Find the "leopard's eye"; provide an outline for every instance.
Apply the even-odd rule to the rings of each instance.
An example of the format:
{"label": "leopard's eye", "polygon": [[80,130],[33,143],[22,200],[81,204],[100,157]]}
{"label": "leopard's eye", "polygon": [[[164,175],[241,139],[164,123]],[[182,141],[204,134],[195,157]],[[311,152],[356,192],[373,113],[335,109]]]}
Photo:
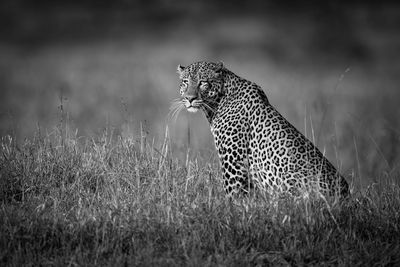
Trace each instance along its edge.
{"label": "leopard's eye", "polygon": [[213,97],[215,95],[215,91],[211,91],[211,89],[208,93],[209,98],[210,97]]}
{"label": "leopard's eye", "polygon": [[182,88],[186,88],[188,85],[188,80],[184,79],[186,80],[182,80],[181,82],[181,86]]}
{"label": "leopard's eye", "polygon": [[200,87],[200,89],[205,90],[209,89],[210,87],[209,83],[207,82],[201,82]]}

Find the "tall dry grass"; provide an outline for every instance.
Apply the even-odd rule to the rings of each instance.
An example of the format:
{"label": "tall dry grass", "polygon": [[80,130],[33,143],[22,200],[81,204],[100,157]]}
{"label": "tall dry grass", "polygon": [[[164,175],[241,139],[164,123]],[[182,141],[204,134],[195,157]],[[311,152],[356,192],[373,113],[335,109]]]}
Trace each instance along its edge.
{"label": "tall dry grass", "polygon": [[49,133],[37,132],[34,138],[18,143],[10,135],[1,139],[0,160],[0,261],[3,266],[28,265],[140,265],[187,266],[314,265],[394,265],[400,263],[399,251],[400,247],[399,231],[400,187],[395,181],[398,177],[393,176],[361,193],[354,194],[346,201],[341,203],[326,201],[309,196],[299,198],[269,197],[259,192],[247,198],[240,197],[233,200],[225,198],[218,164],[199,162],[196,158],[179,161],[172,155],[170,137],[167,129],[162,142],[153,142],[144,132],[137,138],[125,138],[109,129],[100,135],[89,137],[78,137],[75,132],[68,131],[65,122]]}

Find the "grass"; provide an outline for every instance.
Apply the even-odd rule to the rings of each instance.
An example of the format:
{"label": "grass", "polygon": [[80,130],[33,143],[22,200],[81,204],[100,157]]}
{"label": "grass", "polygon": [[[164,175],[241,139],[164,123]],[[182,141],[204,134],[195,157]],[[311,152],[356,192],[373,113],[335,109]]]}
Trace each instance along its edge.
{"label": "grass", "polygon": [[114,136],[109,131],[94,138],[80,138],[61,129],[49,134],[36,134],[34,138],[18,144],[10,136],[2,137],[0,153],[0,262],[1,266],[40,265],[83,265],[92,266],[107,265],[148,266],[289,266],[293,265],[380,266],[400,264],[400,188],[392,176],[377,186],[372,186],[362,193],[353,194],[348,200],[341,203],[334,203],[307,196],[301,198],[267,197],[260,193],[248,198],[226,199],[222,190],[221,175],[216,163],[200,163],[195,159],[181,162],[174,158],[167,136],[160,146],[145,141],[143,137],[138,139]]}

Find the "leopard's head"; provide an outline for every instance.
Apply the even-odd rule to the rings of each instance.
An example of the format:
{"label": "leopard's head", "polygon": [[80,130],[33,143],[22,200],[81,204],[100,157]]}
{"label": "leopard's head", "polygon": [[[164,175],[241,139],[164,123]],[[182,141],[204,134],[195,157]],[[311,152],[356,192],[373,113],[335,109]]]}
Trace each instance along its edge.
{"label": "leopard's head", "polygon": [[203,62],[197,62],[185,67],[178,65],[177,71],[180,79],[180,88],[179,90],[181,98],[176,102],[184,106],[190,112],[196,112],[201,109],[207,114],[213,113],[218,105],[218,104],[223,93],[223,76],[222,74],[224,67],[222,63]]}

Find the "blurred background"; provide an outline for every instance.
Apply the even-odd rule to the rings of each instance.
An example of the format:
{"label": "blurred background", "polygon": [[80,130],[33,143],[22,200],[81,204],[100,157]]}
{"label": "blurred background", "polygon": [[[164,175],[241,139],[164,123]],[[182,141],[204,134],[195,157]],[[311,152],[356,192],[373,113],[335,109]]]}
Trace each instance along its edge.
{"label": "blurred background", "polygon": [[199,60],[221,61],[233,72],[262,86],[272,104],[301,131],[306,134],[349,179],[355,174],[355,185],[364,187],[400,171],[400,4],[386,1],[318,1],[296,2],[251,0],[247,1],[125,0],[105,1],[83,0],[58,1],[44,0],[1,0],[0,6],[0,137],[12,133],[19,141],[32,137],[35,132],[50,133],[61,123],[79,136],[94,136],[109,128],[122,137],[139,136],[142,128],[154,142],[162,142],[167,124],[176,157],[183,158],[189,148],[193,157],[205,160],[215,160],[214,146],[206,118],[200,113],[190,114],[183,110],[175,123],[168,120],[170,101],[178,97],[178,79],[175,68],[179,64],[186,65]]}

